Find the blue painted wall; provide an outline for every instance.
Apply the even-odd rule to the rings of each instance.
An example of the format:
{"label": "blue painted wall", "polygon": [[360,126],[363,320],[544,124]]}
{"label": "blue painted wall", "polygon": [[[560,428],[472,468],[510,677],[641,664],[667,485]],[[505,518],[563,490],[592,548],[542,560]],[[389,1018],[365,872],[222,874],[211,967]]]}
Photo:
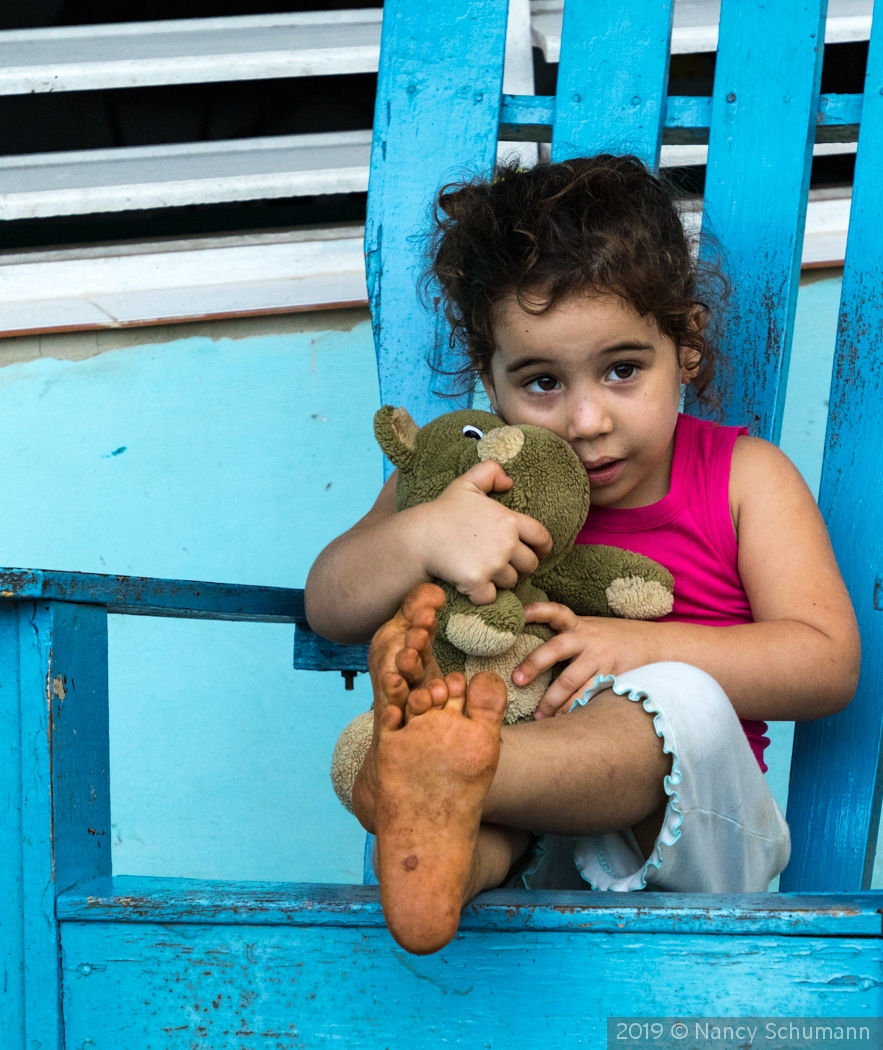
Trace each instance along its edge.
{"label": "blue painted wall", "polygon": [[[97,337],[58,337],[0,343],[0,362],[23,358],[0,369],[0,524],[4,564],[294,586],[301,586],[317,552],[369,508],[381,480],[381,460],[370,429],[379,394],[367,315],[354,311]],[[225,624],[111,617],[111,740],[114,865],[116,873],[280,880],[360,881],[362,832],[332,795],[326,772],[335,737],[346,721],[371,703],[363,677],[346,693],[339,676],[294,672],[291,667],[292,628],[281,625]],[[815,491],[819,477],[840,279],[825,275],[802,286],[782,443]],[[784,804],[792,726],[774,725],[771,782]]]}
{"label": "blue painted wall", "polygon": [[[120,349],[80,361],[45,358],[0,368],[0,523],[4,564],[294,586],[302,585],[312,560],[324,544],[367,510],[382,479],[381,457],[371,432],[378,396],[370,326],[365,313],[332,316],[344,330],[279,333],[280,322],[266,322],[268,334],[232,339],[242,325],[214,325],[213,335]],[[291,669],[291,626],[110,617],[111,761],[115,870],[119,873],[361,882],[361,832],[333,796],[326,772],[335,736],[351,717],[371,704],[363,679],[348,693],[339,675],[298,673]],[[69,340],[42,340],[42,353],[69,352]]]}

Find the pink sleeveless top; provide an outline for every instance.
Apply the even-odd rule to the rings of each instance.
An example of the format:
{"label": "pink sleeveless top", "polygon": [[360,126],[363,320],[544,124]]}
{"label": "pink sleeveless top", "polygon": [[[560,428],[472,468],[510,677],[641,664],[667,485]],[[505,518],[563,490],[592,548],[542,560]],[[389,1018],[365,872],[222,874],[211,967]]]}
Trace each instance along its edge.
{"label": "pink sleeveless top", "polygon": [[[733,448],[737,437],[748,432],[746,428],[727,427],[681,414],[676,425],[670,492],[660,501],[647,507],[628,509],[592,507],[576,543],[611,545],[645,555],[664,565],[675,579],[673,611],[659,621],[687,622],[713,626],[724,626],[753,622],[752,612],[738,572],[736,540],[729,505],[729,477]],[[762,771],[767,772],[762,756],[768,743],[766,722],[742,720],[743,729]]]}

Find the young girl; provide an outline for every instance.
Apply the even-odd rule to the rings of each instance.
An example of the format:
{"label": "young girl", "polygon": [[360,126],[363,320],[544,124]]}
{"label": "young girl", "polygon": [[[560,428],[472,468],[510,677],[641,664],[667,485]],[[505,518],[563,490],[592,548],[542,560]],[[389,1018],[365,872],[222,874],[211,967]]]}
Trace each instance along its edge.
{"label": "young girl", "polygon": [[714,365],[709,308],[699,300],[697,269],[675,207],[657,180],[635,158],[599,156],[521,171],[506,167],[494,178],[442,190],[433,267],[453,330],[496,411],[508,424],[540,424],[567,440],[586,468],[593,506],[577,542],[610,544],[645,554],[666,566],[675,577],[674,612],[657,622],[580,617],[554,602],[528,606],[527,621],[547,623],[557,632],[512,673],[521,686],[557,663],[566,663],[529,724],[500,728],[506,688],[496,676],[441,676],[430,654],[441,590],[426,581],[441,577],[480,605],[534,570],[551,545],[543,526],[488,497],[510,485],[498,463],[479,463],[432,502],[396,514],[393,476],[367,516],[322,552],[307,581],[307,612],[315,631],[345,643],[375,637],[370,657],[375,696],[375,739],[355,785],[354,802],[360,821],[378,836],[378,865],[384,911],[393,936],[411,952],[435,951],[454,936],[463,902],[514,877],[530,887],[761,892],[789,860],[788,829],[763,779],[764,721],[829,716],[849,703],[858,679],[859,643],[854,616],[816,504],[796,469],[776,447],[745,432],[678,414],[684,383],[707,398]]}

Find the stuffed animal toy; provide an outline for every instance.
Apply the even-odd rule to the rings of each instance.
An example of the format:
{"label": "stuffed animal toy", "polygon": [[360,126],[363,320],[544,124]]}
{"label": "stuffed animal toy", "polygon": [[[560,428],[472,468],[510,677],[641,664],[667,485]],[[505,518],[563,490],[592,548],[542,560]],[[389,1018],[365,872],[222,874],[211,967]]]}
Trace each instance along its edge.
{"label": "stuffed animal toy", "polygon": [[[399,511],[437,498],[454,479],[481,461],[496,460],[514,482],[511,490],[491,496],[511,509],[540,520],[553,538],[553,548],[531,576],[520,580],[512,590],[498,590],[495,602],[478,607],[447,582],[437,580],[448,598],[439,613],[434,655],[443,674],[461,670],[469,678],[482,669],[500,674],[507,686],[506,724],[530,719],[558,667],[543,673],[525,688],[511,682],[511,671],[554,633],[546,624],[525,624],[524,605],[539,601],[561,602],[579,615],[656,619],[672,611],[673,577],[663,566],[641,555],[606,545],[575,545],[573,541],[586,519],[591,498],[585,468],[567,443],[547,429],[531,425],[509,425],[492,413],[476,410],[457,411],[441,416],[419,429],[405,409],[385,406],[375,415],[375,435],[384,453],[397,468],[396,505]],[[372,713],[359,715],[340,735],[332,761],[332,783],[342,803],[352,812],[351,787],[372,738]]]}

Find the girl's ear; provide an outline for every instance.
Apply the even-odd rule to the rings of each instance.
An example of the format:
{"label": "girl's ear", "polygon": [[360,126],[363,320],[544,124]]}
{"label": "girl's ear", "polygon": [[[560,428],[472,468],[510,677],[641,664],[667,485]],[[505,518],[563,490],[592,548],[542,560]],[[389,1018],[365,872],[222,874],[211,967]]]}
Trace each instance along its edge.
{"label": "girl's ear", "polygon": [[699,351],[694,348],[683,346],[679,348],[679,356],[681,372],[681,384],[690,384],[696,376],[701,362],[701,355]]}
{"label": "girl's ear", "polygon": [[419,428],[405,408],[401,407],[383,406],[374,416],[374,429],[376,438],[383,452],[394,465],[401,470],[408,470],[412,465],[415,458],[416,438]]}
{"label": "girl's ear", "polygon": [[[681,373],[681,384],[689,384],[695,378],[700,366],[702,355],[696,347],[681,345],[678,351]],[[690,327],[696,332],[700,332],[704,329],[707,319],[707,311],[698,304],[693,307],[689,320]]]}

